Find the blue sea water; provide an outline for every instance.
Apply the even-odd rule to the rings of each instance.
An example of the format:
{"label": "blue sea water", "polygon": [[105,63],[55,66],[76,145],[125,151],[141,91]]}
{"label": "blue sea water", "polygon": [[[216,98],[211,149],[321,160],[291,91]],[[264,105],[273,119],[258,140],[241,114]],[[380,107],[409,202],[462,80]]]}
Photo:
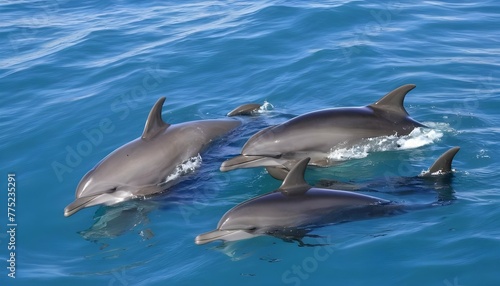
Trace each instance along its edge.
{"label": "blue sea water", "polygon": [[[0,153],[0,285],[430,285],[500,285],[500,212],[498,147],[499,133],[500,7],[496,1],[472,1],[460,3],[449,1],[175,1],[2,1],[0,31]],[[334,155],[352,157],[347,163],[326,169],[310,169],[306,177],[312,185],[325,178],[355,184],[379,184],[382,197],[409,203],[436,200],[434,188],[403,195],[383,190],[413,188],[410,181],[451,146],[461,146],[453,165],[456,170],[450,184],[455,200],[449,205],[388,217],[329,226],[313,231],[321,238],[306,238],[308,242],[326,245],[306,248],[271,237],[260,237],[223,246],[219,242],[201,246],[193,244],[195,235],[214,229],[221,215],[240,202],[278,188],[279,184],[261,169],[246,169],[223,173],[217,171],[222,161],[237,154],[248,138],[261,129],[299,114],[330,107],[369,105],[391,90],[409,82],[418,86],[406,96],[405,106],[412,117],[431,128],[397,142],[386,140],[368,150],[361,148]],[[92,207],[65,218],[62,209],[74,199],[75,188],[82,176],[111,151],[141,134],[148,112],[160,96],[167,97],[162,116],[170,123],[222,117],[239,104],[269,102],[273,107],[254,118],[246,118],[242,127],[213,145],[202,157],[201,167],[168,193],[148,201],[134,201],[113,207]],[[8,210],[8,176],[15,173],[15,210]],[[10,242],[15,242],[15,278],[9,277]],[[15,238],[11,236],[7,212],[15,213]]]}

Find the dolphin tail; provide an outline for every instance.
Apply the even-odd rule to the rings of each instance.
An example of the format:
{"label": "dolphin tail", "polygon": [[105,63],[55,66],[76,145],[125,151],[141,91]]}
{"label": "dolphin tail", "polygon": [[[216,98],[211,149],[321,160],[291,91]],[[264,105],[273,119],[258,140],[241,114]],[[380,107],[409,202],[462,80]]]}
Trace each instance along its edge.
{"label": "dolphin tail", "polygon": [[248,115],[252,115],[258,111],[261,107],[261,105],[260,104],[250,103],[251,104],[246,104],[239,106],[231,111],[227,114],[228,117],[237,116]]}
{"label": "dolphin tail", "polygon": [[198,235],[195,239],[195,243],[199,245],[209,243],[217,240],[232,241],[247,239],[256,236],[256,235],[247,232],[243,230],[214,230],[212,231]]}
{"label": "dolphin tail", "polygon": [[452,163],[453,159],[457,153],[460,149],[460,147],[453,147],[441,155],[433,164],[429,169],[428,171],[423,174],[423,176],[429,176],[435,174],[443,174],[450,173],[452,170]]}
{"label": "dolphin tail", "polygon": [[64,210],[64,217],[68,217],[72,215],[82,209],[90,205],[95,198],[99,196],[97,195],[93,196],[82,197],[78,198],[67,206]]}

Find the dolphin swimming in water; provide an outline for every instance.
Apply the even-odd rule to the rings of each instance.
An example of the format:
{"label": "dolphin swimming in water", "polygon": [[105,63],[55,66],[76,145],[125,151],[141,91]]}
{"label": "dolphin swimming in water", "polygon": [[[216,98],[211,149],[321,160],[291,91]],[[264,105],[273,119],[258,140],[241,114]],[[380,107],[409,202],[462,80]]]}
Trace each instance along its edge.
{"label": "dolphin swimming in water", "polygon": [[314,187],[340,190],[385,193],[394,193],[410,195],[423,192],[434,191],[438,194],[438,201],[451,201],[453,198],[453,191],[451,187],[451,182],[454,172],[452,168],[453,159],[460,149],[458,146],[449,149],[438,157],[429,168],[416,176],[406,177],[388,177],[387,172],[385,177],[361,183],[344,182],[335,180],[320,180]]}
{"label": "dolphin swimming in water", "polygon": [[[302,236],[312,227],[318,227],[330,224],[395,214],[405,212],[408,206],[397,204],[387,200],[354,192],[316,188],[309,185],[304,179],[304,174],[310,159],[306,158],[298,162],[288,174],[279,189],[246,201],[234,207],[223,215],[214,231],[198,235],[195,239],[195,244],[204,244],[217,240],[232,241],[250,238],[261,235],[270,235],[283,238]],[[415,205],[414,209],[419,209]]]}
{"label": "dolphin swimming in water", "polygon": [[[211,142],[239,126],[241,122],[235,119],[202,120],[182,123],[172,125],[163,121],[161,113],[165,97],[161,97],[156,103],[151,110],[147,119],[143,133],[140,137],[120,147],[108,155],[83,177],[77,187],[75,200],[65,208],[64,215],[69,216],[86,207],[102,204],[111,205],[130,199],[143,197],[162,192],[178,182],[175,180],[166,181],[167,177],[176,171],[177,166],[199,155]],[[235,109],[231,115],[249,114],[257,105],[245,105],[244,107]]]}
{"label": "dolphin swimming in water", "polygon": [[416,86],[412,84],[406,84],[390,92],[375,103],[362,107],[348,107],[327,109],[308,113],[291,119],[285,122],[262,130],[251,137],[242,148],[241,155],[223,162],[220,168],[221,171],[228,171],[240,168],[265,167],[273,177],[282,180],[294,164],[303,158],[310,157],[310,165],[325,167],[332,166],[335,162],[328,157],[332,150],[354,146],[369,138],[394,135],[401,136],[410,134],[416,127],[425,127],[424,125],[410,118],[403,105],[406,94]]}

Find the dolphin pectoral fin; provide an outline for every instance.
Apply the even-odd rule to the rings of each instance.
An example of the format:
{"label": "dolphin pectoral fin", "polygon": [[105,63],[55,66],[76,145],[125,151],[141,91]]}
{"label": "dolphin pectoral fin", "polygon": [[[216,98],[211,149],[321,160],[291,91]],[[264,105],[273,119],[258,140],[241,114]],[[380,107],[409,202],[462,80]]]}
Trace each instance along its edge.
{"label": "dolphin pectoral fin", "polygon": [[199,235],[195,238],[195,243],[199,245],[204,244],[218,240],[231,241],[241,240],[250,238],[256,236],[256,235],[250,233],[244,230],[215,230]]}
{"label": "dolphin pectoral fin", "polygon": [[274,157],[264,156],[239,155],[239,156],[233,158],[225,161],[221,164],[220,171],[224,172],[232,170],[241,168],[264,167],[282,166],[278,159],[272,158]]}
{"label": "dolphin pectoral fin", "polygon": [[72,215],[78,211],[88,206],[90,206],[91,202],[97,197],[100,195],[96,195],[94,196],[82,197],[78,198],[67,206],[64,210],[64,217],[68,217]]}
{"label": "dolphin pectoral fin", "polygon": [[267,172],[274,178],[281,181],[285,179],[289,172],[289,170],[285,168],[277,167],[266,167]]}
{"label": "dolphin pectoral fin", "polygon": [[246,115],[252,115],[257,112],[260,108],[261,106],[260,104],[250,103],[251,104],[246,104],[239,106],[231,111],[227,114],[228,117]]}
{"label": "dolphin pectoral fin", "polygon": [[423,176],[430,176],[437,173],[440,174],[445,174],[451,172],[452,168],[452,163],[453,159],[457,153],[460,149],[460,147],[453,147],[441,155],[433,164],[429,169],[429,170],[422,175]]}
{"label": "dolphin pectoral fin", "polygon": [[147,196],[159,193],[168,188],[170,184],[167,183],[159,185],[149,185],[141,188],[135,195],[138,196]]}

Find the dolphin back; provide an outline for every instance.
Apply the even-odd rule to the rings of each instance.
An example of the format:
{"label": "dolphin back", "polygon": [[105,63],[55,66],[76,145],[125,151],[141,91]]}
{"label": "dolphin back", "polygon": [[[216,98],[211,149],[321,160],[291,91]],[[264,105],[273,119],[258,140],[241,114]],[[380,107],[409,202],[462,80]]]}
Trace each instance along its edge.
{"label": "dolphin back", "polygon": [[227,116],[230,117],[235,116],[252,115],[258,112],[262,105],[254,103],[248,103],[250,104],[246,104],[239,106],[228,113]]}

